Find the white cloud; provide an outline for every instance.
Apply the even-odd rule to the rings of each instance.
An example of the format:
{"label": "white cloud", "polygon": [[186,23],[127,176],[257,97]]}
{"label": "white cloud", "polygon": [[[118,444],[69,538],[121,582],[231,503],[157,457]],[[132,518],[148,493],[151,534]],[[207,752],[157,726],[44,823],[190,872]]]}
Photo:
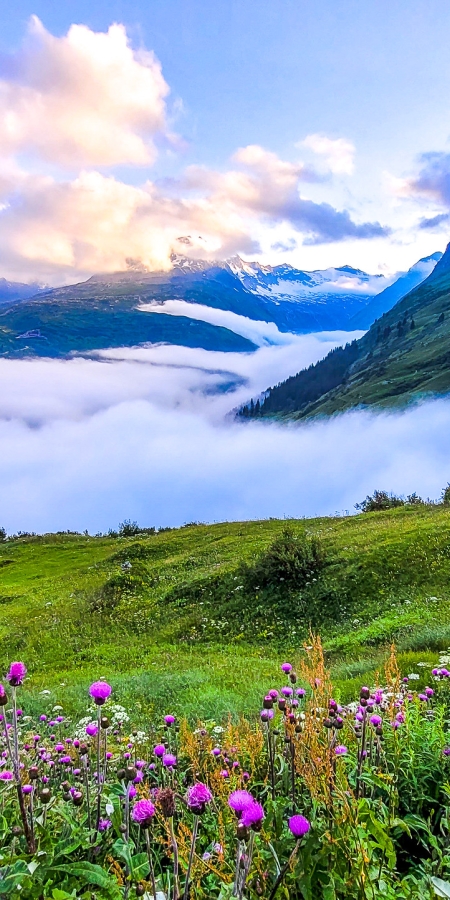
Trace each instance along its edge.
{"label": "white cloud", "polygon": [[[0,383],[9,389],[0,391],[0,444],[2,448],[0,487],[1,523],[10,531],[21,529],[49,530],[70,528],[104,530],[129,516],[144,525],[174,525],[193,520],[215,520],[326,514],[353,508],[354,503],[377,488],[437,497],[448,479],[450,453],[446,437],[450,428],[450,403],[441,399],[398,414],[351,413],[324,421],[291,426],[257,422],[244,426],[223,417],[231,396],[210,397],[215,384],[226,383],[227,372],[220,367],[222,360],[232,364],[231,354],[211,354],[179,348],[163,347],[137,351],[115,351],[116,362],[87,360],[57,361],[0,361]],[[255,354],[263,368],[252,379],[268,382],[270,366],[285,352],[287,347],[265,347]],[[243,355],[242,366],[251,366],[252,355]],[[302,351],[294,347],[299,363]]]}
{"label": "white cloud", "polygon": [[83,25],[72,25],[64,37],[55,37],[47,31],[37,17],[33,16],[30,21],[27,39],[22,47],[3,64],[0,74],[0,146],[3,155],[20,152],[36,153],[44,159],[67,167],[90,166],[108,166],[121,163],[150,164],[155,158],[154,136],[167,131],[165,116],[165,100],[169,89],[162,75],[160,63],[151,52],[132,50],[124,26],[112,24],[107,33],[96,33]]}
{"label": "white cloud", "polygon": [[307,136],[299,146],[305,146],[316,154],[322,156],[330,171],[336,174],[352,174],[354,169],[355,146],[351,142],[343,138],[335,139],[331,139],[323,134],[316,133]]}

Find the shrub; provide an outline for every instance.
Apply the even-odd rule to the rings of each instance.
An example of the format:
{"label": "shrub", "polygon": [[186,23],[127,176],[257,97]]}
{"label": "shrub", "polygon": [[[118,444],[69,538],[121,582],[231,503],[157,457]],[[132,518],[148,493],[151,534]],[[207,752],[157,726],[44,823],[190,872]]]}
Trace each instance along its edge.
{"label": "shrub", "polygon": [[[381,511],[406,505],[404,499],[393,494],[389,494],[384,491],[375,490],[372,496],[368,495],[366,496],[365,500],[360,503],[355,504],[355,508],[363,512]],[[407,502],[419,503],[420,498],[418,498]],[[416,497],[416,495],[411,495],[411,497]]]}

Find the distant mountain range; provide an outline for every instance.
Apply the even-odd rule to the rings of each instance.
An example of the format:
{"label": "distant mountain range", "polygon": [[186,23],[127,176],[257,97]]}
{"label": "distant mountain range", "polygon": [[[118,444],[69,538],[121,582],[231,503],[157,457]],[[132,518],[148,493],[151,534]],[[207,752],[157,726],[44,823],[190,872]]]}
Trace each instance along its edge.
{"label": "distant mountain range", "polygon": [[328,415],[350,409],[375,406],[386,408],[404,405],[409,402],[450,392],[450,243],[430,275],[417,287],[408,293],[374,323],[361,339],[334,350],[319,362],[267,391],[264,397],[243,408],[239,414],[245,418],[268,417],[301,419],[316,416]]}
{"label": "distant mountain range", "polygon": [[37,285],[23,285],[0,281],[0,351],[1,356],[64,356],[71,352],[86,352],[101,348],[163,342],[215,350],[252,351],[256,345],[230,329],[185,316],[154,314],[148,311],[148,304],[162,304],[173,299],[229,311],[254,320],[274,323],[282,332],[307,333],[328,330],[353,330],[366,327],[369,320],[391,304],[429,274],[441,254],[434,254],[394,279],[369,274],[349,266],[309,272],[296,269],[289,265],[265,266],[235,257],[225,262],[207,262],[173,255],[171,270],[162,272],[149,272],[139,266],[112,275],[98,275],[78,284],[36,291]]}

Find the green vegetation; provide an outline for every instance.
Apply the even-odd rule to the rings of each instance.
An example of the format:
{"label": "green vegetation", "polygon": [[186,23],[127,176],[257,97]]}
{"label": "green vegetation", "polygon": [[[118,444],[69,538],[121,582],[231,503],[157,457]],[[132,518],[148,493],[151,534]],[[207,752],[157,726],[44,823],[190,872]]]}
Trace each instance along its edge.
{"label": "green vegetation", "polygon": [[249,712],[283,653],[300,654],[311,625],[320,631],[342,697],[353,689],[354,679],[369,677],[380,665],[392,640],[397,643],[404,672],[412,671],[417,661],[430,661],[432,653],[450,646],[450,508],[444,504],[434,506],[412,503],[383,511],[342,518],[193,525],[178,529],[134,534],[130,537],[65,534],[17,537],[0,543],[0,606],[2,611],[0,664],[4,670],[11,658],[26,658],[32,676],[27,684],[34,697],[43,687],[52,689],[57,704],[61,683],[67,685],[65,701],[73,711],[78,707],[86,682],[94,673],[110,677],[120,700],[133,702],[137,717],[163,697],[190,716],[219,718],[225,713]]}
{"label": "green vegetation", "polygon": [[450,333],[450,246],[430,276],[373,324],[364,337],[332,352],[323,360],[269,390],[264,400],[244,407],[241,411],[242,418],[265,416],[285,417],[297,419],[320,415],[329,415],[352,408],[376,406],[383,408],[396,407],[431,396],[445,394],[450,391],[450,355],[448,350]]}
{"label": "green vegetation", "polygon": [[[0,355],[11,357],[36,355],[51,357],[65,356],[73,352],[81,353],[103,348],[163,342],[190,347],[199,347],[212,350],[246,352],[256,349],[252,342],[223,327],[184,317],[150,313],[137,309],[136,298],[114,298],[68,299],[63,302],[51,299],[38,299],[13,306],[0,314]],[[40,336],[19,337],[33,331],[40,332]]]}

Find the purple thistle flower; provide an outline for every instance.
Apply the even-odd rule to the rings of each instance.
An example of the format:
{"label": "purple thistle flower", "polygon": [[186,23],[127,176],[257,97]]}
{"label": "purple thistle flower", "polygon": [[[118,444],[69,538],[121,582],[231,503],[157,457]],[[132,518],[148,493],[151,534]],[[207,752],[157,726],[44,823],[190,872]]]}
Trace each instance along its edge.
{"label": "purple thistle flower", "polygon": [[64,721],[64,717],[60,715],[59,714],[56,718],[56,722],[59,724],[63,722]]}
{"label": "purple thistle flower", "polygon": [[22,786],[22,790],[23,794],[28,795],[32,793],[33,791],[33,785],[29,784],[26,784]]}
{"label": "purple thistle flower", "polygon": [[47,716],[44,714],[43,713],[40,717],[40,721],[45,722],[47,720]]}
{"label": "purple thistle flower", "polygon": [[175,721],[175,717],[172,715],[167,715],[164,717],[164,721],[167,726],[171,726]]}
{"label": "purple thistle flower", "polygon": [[91,723],[87,725],[85,730],[87,735],[92,737],[98,734],[98,727],[96,723]]}
{"label": "purple thistle flower", "polygon": [[334,753],[338,756],[343,756],[343,755],[347,754],[348,750],[346,746],[344,745],[337,745],[334,749]]}
{"label": "purple thistle flower", "polygon": [[433,694],[435,693],[434,690],[429,687],[425,687],[425,692],[428,698],[430,698],[435,695]]}
{"label": "purple thistle flower", "polygon": [[293,692],[293,690],[291,687],[287,686],[286,686],[281,689],[282,696],[288,697],[292,696]]}
{"label": "purple thistle flower", "polygon": [[250,804],[255,802],[254,798],[248,791],[244,790],[236,790],[229,795],[228,801],[228,805],[237,813],[242,813],[245,808]]}
{"label": "purple thistle flower", "polygon": [[55,752],[62,752],[64,749],[64,745],[61,743],[57,743],[55,746]]}
{"label": "purple thistle flower", "polygon": [[310,822],[302,815],[298,814],[290,817],[288,824],[289,829],[294,837],[298,838],[302,837],[307,834],[310,829]]}
{"label": "purple thistle flower", "polygon": [[175,755],[170,753],[165,753],[162,758],[162,762],[165,767],[175,767],[177,764],[177,759]]}
{"label": "purple thistle flower", "polygon": [[109,819],[105,818],[101,818],[99,819],[98,828],[99,832],[104,832],[108,830],[112,827],[112,821]]}
{"label": "purple thistle flower", "polygon": [[128,795],[130,799],[132,799],[137,795],[137,791],[136,787],[132,784],[131,783],[128,789]]}
{"label": "purple thistle flower", "polygon": [[248,828],[252,828],[255,830],[259,830],[265,815],[263,807],[258,802],[254,801],[243,808],[240,820],[242,825]]}
{"label": "purple thistle flower", "polygon": [[270,721],[274,716],[274,710],[272,709],[263,709],[260,714],[261,721],[266,722]]}
{"label": "purple thistle flower", "polygon": [[373,726],[376,727],[380,726],[382,723],[382,719],[379,715],[375,714],[370,717],[370,721]]}
{"label": "purple thistle flower", "polygon": [[278,697],[278,691],[275,689],[271,689],[270,691],[269,689],[268,696],[269,696],[274,700],[276,700]]}
{"label": "purple thistle flower", "polygon": [[165,753],[165,745],[163,744],[159,744],[155,746],[153,751],[155,756],[159,757],[163,757]]}
{"label": "purple thistle flower", "polygon": [[60,763],[67,765],[71,764],[72,761],[70,756],[67,755],[60,758]]}
{"label": "purple thistle flower", "polygon": [[13,662],[10,666],[9,672],[6,677],[9,682],[11,686],[15,687],[21,685],[27,673],[27,668],[23,662]]}
{"label": "purple thistle flower", "polygon": [[108,698],[111,694],[112,690],[111,686],[105,682],[101,681],[97,681],[92,684],[89,689],[89,694],[94,700],[97,705],[103,705]]}
{"label": "purple thistle flower", "polygon": [[303,698],[306,694],[306,690],[303,688],[298,688],[296,691],[298,697]]}
{"label": "purple thistle flower", "polygon": [[292,666],[290,663],[286,662],[281,665],[281,670],[286,674],[287,674],[292,670]]}
{"label": "purple thistle flower", "polygon": [[419,693],[418,695],[418,699],[423,702],[427,702],[428,700],[428,699],[427,695],[423,693]]}
{"label": "purple thistle flower", "polygon": [[134,822],[144,828],[148,828],[155,813],[155,806],[150,799],[142,799],[137,801],[132,810],[131,815]]}
{"label": "purple thistle flower", "polygon": [[230,773],[225,769],[220,771],[220,776],[226,779],[229,778]]}
{"label": "purple thistle flower", "polygon": [[[450,756],[450,747],[448,746],[443,748],[443,752],[442,750],[444,756]],[[0,777],[2,777],[1,774]]]}
{"label": "purple thistle flower", "polygon": [[7,770],[0,772],[0,779],[4,781],[8,781],[12,780],[14,776],[12,772],[8,770]]}
{"label": "purple thistle flower", "polygon": [[203,783],[199,782],[189,787],[187,792],[186,801],[191,811],[197,814],[201,814],[204,812],[206,805],[212,801],[213,796],[209,788]]}

